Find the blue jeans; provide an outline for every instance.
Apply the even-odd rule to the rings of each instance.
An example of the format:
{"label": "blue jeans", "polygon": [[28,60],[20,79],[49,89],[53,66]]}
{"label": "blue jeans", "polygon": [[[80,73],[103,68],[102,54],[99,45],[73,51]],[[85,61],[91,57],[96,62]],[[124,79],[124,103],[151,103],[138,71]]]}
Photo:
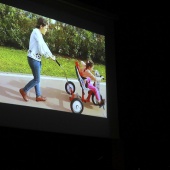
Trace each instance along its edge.
{"label": "blue jeans", "polygon": [[30,67],[32,71],[33,76],[34,78],[26,84],[24,88],[22,89],[26,92],[27,92],[32,88],[34,87],[35,89],[36,97],[41,96],[40,82],[41,66],[41,61],[38,61],[29,57],[28,58],[28,62]]}

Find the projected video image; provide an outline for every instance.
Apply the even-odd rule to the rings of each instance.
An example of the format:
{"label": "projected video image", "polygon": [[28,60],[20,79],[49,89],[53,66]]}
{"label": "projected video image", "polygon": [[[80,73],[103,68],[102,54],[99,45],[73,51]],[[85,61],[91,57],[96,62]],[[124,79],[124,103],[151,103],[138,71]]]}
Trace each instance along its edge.
{"label": "projected video image", "polygon": [[55,18],[51,18],[0,3],[0,24],[0,78],[0,102],[5,103],[45,109],[56,110],[70,113],[71,114],[79,114],[98,117],[107,118],[107,105],[106,84],[105,49],[105,36],[82,28],[59,21]]}

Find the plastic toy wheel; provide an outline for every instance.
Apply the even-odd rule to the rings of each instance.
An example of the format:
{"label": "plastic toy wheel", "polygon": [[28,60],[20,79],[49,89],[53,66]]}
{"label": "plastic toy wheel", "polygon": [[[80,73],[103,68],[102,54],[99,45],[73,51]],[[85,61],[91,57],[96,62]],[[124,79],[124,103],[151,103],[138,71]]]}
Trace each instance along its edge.
{"label": "plastic toy wheel", "polygon": [[67,83],[66,81],[65,88],[66,92],[69,94],[73,94],[75,91],[75,86],[73,82],[69,81]]}
{"label": "plastic toy wheel", "polygon": [[84,108],[84,106],[82,102],[79,98],[75,98],[71,101],[70,105],[72,112],[75,113],[81,114],[83,112]]}
{"label": "plastic toy wheel", "polygon": [[[94,94],[93,92],[92,97],[92,101],[94,105],[99,105],[95,95]],[[101,100],[102,100],[102,96],[100,95]]]}

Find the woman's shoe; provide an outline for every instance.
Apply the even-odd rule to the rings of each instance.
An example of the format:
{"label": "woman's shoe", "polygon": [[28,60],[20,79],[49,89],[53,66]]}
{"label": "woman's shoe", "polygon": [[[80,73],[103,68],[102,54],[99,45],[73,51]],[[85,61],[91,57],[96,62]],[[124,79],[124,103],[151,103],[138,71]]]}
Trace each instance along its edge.
{"label": "woman's shoe", "polygon": [[19,91],[25,101],[28,101],[27,93],[25,92],[24,91],[22,87]]}
{"label": "woman's shoe", "polygon": [[36,100],[37,102],[42,101],[46,101],[46,97],[40,96],[35,98],[37,99]]}

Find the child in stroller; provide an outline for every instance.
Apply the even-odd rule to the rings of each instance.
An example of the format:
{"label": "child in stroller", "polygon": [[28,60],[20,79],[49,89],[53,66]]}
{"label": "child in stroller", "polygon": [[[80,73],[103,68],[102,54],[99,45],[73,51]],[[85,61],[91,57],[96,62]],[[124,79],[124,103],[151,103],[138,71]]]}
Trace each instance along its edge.
{"label": "child in stroller", "polygon": [[94,86],[91,82],[91,80],[96,81],[100,81],[104,78],[102,77],[97,77],[92,73],[94,66],[94,62],[91,60],[87,60],[86,63],[83,61],[81,61],[81,68],[80,66],[81,75],[85,82],[86,88],[88,88],[94,93],[99,104],[99,107],[101,107],[105,104],[105,100],[103,98],[102,100],[99,92],[97,88],[97,87]]}

